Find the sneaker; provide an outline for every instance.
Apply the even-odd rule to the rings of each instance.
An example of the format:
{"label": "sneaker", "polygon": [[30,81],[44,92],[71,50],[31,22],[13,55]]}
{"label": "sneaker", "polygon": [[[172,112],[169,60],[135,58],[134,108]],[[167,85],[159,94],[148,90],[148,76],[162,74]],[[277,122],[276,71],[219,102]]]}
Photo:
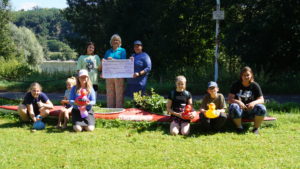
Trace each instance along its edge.
{"label": "sneaker", "polygon": [[242,128],[236,128],[236,132],[239,134],[240,134],[244,133],[244,129]]}
{"label": "sneaker", "polygon": [[256,134],[257,136],[259,133],[259,129],[258,128],[254,128],[252,131],[252,133]]}

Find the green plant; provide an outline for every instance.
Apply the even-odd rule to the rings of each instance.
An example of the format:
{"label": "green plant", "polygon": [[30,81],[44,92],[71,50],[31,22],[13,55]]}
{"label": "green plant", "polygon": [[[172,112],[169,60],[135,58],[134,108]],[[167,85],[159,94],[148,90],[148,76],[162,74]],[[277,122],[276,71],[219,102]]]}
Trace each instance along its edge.
{"label": "green plant", "polygon": [[142,95],[141,92],[138,92],[134,93],[134,102],[135,106],[140,108],[146,111],[155,112],[153,113],[163,114],[163,112],[165,109],[166,99],[165,101],[164,97],[159,95],[160,94],[155,93],[153,88],[151,88],[151,95]]}
{"label": "green plant", "polygon": [[32,73],[32,69],[30,69],[30,68],[26,63],[20,62],[16,59],[12,59],[6,60],[5,59],[0,57],[0,62],[2,63],[0,69],[0,77],[6,80],[14,80],[22,78]]}

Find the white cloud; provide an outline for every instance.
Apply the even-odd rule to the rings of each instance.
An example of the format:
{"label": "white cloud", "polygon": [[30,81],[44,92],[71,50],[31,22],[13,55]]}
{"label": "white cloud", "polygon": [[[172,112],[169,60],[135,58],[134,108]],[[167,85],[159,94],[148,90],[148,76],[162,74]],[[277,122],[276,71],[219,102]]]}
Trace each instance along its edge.
{"label": "white cloud", "polygon": [[28,10],[34,8],[32,7],[38,6],[38,4],[33,2],[26,2],[20,5],[20,9]]}

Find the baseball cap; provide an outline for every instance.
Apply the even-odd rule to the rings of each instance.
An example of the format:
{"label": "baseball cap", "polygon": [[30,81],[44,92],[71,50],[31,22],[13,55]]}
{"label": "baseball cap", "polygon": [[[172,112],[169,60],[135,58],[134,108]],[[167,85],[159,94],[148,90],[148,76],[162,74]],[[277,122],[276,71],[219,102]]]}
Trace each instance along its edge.
{"label": "baseball cap", "polygon": [[218,87],[217,83],[213,81],[210,81],[208,84],[208,88],[213,87]]}
{"label": "baseball cap", "polygon": [[135,42],[134,40],[134,45],[142,45],[142,42],[140,40],[136,40]]}
{"label": "baseball cap", "polygon": [[79,77],[84,76],[89,76],[88,73],[88,71],[84,69],[81,69],[78,74]]}

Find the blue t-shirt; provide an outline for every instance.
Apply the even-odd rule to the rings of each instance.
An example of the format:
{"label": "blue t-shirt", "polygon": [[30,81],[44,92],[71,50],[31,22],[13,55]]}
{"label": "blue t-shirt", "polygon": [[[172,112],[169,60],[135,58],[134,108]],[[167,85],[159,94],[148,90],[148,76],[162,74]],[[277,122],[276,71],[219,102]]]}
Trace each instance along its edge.
{"label": "blue t-shirt", "polygon": [[[73,108],[78,109],[78,107],[79,106],[75,105],[75,99],[80,96],[80,93],[77,93],[76,88],[76,86],[73,86],[70,93],[70,100],[69,100],[71,105],[73,105]],[[90,92],[87,96],[90,101],[89,105],[86,106],[86,110],[88,111],[91,110],[92,106],[96,104],[96,97],[94,89],[92,88]]]}
{"label": "blue t-shirt", "polygon": [[127,81],[128,84],[138,84],[142,86],[145,86],[147,82],[148,75],[151,70],[152,66],[151,60],[148,54],[144,52],[138,54],[134,54],[132,55],[134,58],[134,71],[135,73],[139,72],[143,70],[147,73],[143,75],[135,78],[128,78]]}
{"label": "blue t-shirt", "polygon": [[34,112],[36,115],[39,114],[39,107],[37,103],[37,102],[42,101],[40,102],[46,103],[49,99],[45,93],[41,92],[37,98],[34,98],[31,93],[32,92],[27,92],[22,103],[22,104],[27,105],[28,105],[32,104]]}
{"label": "blue t-shirt", "polygon": [[114,59],[126,59],[126,50],[123,48],[120,47],[115,50],[111,49],[107,50],[105,54],[104,59],[108,59],[106,58],[111,57]]}

